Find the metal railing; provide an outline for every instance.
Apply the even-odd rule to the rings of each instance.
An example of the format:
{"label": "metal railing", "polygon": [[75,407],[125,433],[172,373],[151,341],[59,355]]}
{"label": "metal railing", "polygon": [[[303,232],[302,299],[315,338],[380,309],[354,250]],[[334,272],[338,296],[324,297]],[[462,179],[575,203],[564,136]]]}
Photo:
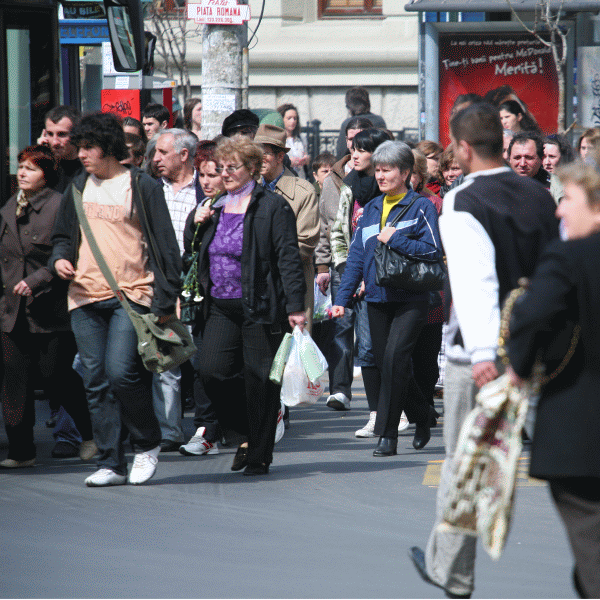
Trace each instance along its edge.
{"label": "metal railing", "polygon": [[[301,133],[306,136],[307,144],[307,153],[310,157],[309,168],[313,160],[320,154],[327,151],[331,152],[335,157],[336,153],[336,146],[339,135],[339,130],[324,129],[320,129],[321,121],[317,119],[309,122],[301,129]],[[400,130],[390,130],[394,135],[394,140],[405,141],[410,141],[416,143],[419,141],[419,132],[418,128],[404,128]]]}

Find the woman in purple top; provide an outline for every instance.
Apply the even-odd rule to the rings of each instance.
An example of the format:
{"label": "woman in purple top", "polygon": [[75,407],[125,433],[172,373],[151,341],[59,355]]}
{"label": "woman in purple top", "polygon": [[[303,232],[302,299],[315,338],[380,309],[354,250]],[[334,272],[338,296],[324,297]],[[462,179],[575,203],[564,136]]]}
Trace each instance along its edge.
{"label": "woman in purple top", "polygon": [[236,136],[219,141],[215,155],[226,193],[210,205],[204,205],[197,210],[195,220],[202,225],[194,240],[195,227],[189,218],[185,234],[188,246],[200,251],[198,277],[204,301],[199,325],[203,331],[200,370],[206,393],[217,413],[219,423],[247,437],[247,441],[240,445],[231,468],[236,472],[245,467],[244,475],[267,475],[272,458],[281,388],[268,379],[273,359],[286,330],[297,325],[302,329],[305,321],[304,306],[305,285],[293,211],[282,197],[265,189],[257,183],[262,162],[262,150],[248,138]]}

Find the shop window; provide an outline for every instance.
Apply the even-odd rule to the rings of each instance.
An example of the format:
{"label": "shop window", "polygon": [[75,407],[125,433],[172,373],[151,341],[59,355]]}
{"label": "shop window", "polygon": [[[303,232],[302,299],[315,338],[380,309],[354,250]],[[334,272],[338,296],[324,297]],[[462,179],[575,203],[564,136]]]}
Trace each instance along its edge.
{"label": "shop window", "polygon": [[319,17],[337,17],[348,16],[352,17],[361,16],[380,16],[382,13],[382,4],[383,0],[319,0]]}

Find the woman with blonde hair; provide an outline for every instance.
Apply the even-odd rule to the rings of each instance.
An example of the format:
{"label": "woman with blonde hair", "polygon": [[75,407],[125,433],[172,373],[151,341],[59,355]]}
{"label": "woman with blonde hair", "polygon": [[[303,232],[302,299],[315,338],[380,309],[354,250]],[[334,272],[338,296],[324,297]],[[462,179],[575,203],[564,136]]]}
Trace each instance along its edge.
{"label": "woman with blonde hair", "polygon": [[[597,165],[572,163],[559,169],[558,173],[564,186],[564,197],[556,210],[556,215],[561,218],[567,241],[556,240],[548,245],[524,295],[514,307],[510,328],[509,355],[512,368],[510,372],[512,383],[518,386],[531,375],[538,356],[543,355],[547,373],[552,373],[574,347],[565,369],[543,386],[537,407],[530,463],[530,476],[548,481],[552,497],[566,528],[575,560],[573,580],[579,596],[585,598],[600,598],[600,455],[598,440],[600,425],[600,405],[597,392],[600,384],[600,314],[598,310],[600,303],[600,173]],[[571,349],[549,350],[562,331],[570,332],[574,322],[580,326],[580,338]]]}
{"label": "woman with blonde hair", "polygon": [[592,154],[592,150],[599,145],[600,137],[600,127],[586,129],[578,141],[577,150],[581,159],[585,159],[588,155]]}
{"label": "woman with blonde hair", "polygon": [[306,287],[298,244],[294,213],[286,200],[258,184],[262,162],[262,149],[246,137],[238,135],[218,141],[215,158],[225,191],[212,205],[204,205],[197,211],[196,220],[201,226],[195,237],[193,220],[188,220],[185,237],[192,251],[199,250],[198,277],[204,302],[199,324],[203,334],[203,342],[199,364],[205,391],[217,414],[219,423],[248,438],[238,449],[231,470],[238,471],[245,467],[244,475],[266,475],[272,460],[280,401],[280,387],[269,380],[270,368],[286,329],[305,325],[304,298]]}

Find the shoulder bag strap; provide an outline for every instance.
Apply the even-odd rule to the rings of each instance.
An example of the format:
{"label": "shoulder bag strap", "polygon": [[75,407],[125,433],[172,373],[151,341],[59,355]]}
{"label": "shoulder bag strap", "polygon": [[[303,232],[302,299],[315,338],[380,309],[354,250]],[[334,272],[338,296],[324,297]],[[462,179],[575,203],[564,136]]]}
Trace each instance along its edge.
{"label": "shoulder bag strap", "polygon": [[402,219],[407,212],[412,206],[415,202],[419,196],[417,195],[408,205],[403,208],[400,212],[389,225],[389,226],[393,227],[402,220]]}
{"label": "shoulder bag strap", "polygon": [[77,213],[80,225],[85,235],[91,250],[104,277],[117,298],[129,315],[134,312],[131,308],[125,295],[119,287],[111,271],[106,262],[93,234],[83,206],[82,193],[73,185],[73,195],[75,208]]}

